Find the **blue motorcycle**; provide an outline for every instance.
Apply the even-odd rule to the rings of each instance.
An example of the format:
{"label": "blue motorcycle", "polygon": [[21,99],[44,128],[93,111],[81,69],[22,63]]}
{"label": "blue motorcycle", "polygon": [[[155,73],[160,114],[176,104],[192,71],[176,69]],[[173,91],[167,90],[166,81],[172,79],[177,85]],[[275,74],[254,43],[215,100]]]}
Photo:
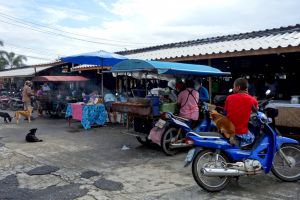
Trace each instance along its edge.
{"label": "blue motorcycle", "polygon": [[276,129],[271,126],[272,118],[276,117],[279,111],[269,112],[274,116],[268,116],[261,110],[253,112],[250,118],[250,125],[249,129],[255,134],[256,138],[252,146],[242,148],[230,144],[227,138],[217,132],[200,132],[190,131],[186,136],[186,143],[193,144],[194,148],[188,152],[185,162],[185,167],[192,163],[192,172],[194,179],[200,187],[207,191],[212,192],[220,191],[225,188],[228,183],[230,178],[242,176],[246,175],[267,174],[271,171],[278,178],[284,181],[295,181],[300,180],[300,148],[299,144],[296,140],[280,136],[276,131]]}
{"label": "blue motorcycle", "polygon": [[161,139],[161,145],[163,152],[167,155],[173,155],[177,153],[179,149],[188,147],[192,147],[192,145],[185,142],[186,134],[191,131],[199,132],[203,132],[212,131],[217,129],[214,123],[210,118],[208,107],[207,103],[202,103],[200,109],[203,114],[203,119],[197,122],[194,127],[190,120],[177,116],[176,116],[169,112],[164,115],[155,125],[155,126],[160,128],[164,128],[164,132]]}

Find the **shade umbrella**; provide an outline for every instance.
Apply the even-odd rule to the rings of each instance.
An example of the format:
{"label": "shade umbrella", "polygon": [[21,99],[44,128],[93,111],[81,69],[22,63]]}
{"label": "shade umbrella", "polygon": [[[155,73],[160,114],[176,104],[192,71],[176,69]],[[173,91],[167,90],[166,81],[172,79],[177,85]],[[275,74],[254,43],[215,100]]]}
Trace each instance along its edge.
{"label": "shade umbrella", "polygon": [[102,50],[94,52],[86,53],[75,55],[65,57],[61,57],[61,59],[62,61],[76,64],[88,64],[102,66],[102,71],[101,75],[102,81],[102,89],[101,87],[102,96],[104,99],[103,88],[103,67],[106,66],[112,66],[116,64],[121,61],[128,59],[124,56],[118,54],[107,52]]}

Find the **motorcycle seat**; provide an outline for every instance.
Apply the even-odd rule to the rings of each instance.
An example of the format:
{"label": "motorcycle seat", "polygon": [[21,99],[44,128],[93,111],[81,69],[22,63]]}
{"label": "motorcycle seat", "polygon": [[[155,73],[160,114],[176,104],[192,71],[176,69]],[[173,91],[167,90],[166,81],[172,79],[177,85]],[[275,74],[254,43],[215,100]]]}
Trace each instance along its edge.
{"label": "motorcycle seat", "polygon": [[225,137],[221,134],[217,132],[200,132],[196,133],[196,134],[203,137],[218,137],[223,138]]}

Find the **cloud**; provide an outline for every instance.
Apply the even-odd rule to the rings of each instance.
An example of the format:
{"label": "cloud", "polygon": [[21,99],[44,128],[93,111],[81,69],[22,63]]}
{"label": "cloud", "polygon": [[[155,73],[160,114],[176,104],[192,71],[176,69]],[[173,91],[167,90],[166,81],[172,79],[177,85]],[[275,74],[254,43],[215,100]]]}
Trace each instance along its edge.
{"label": "cloud", "polygon": [[[55,58],[59,55],[69,55],[98,50],[117,51],[127,49],[131,49],[173,42],[177,42],[214,36],[258,30],[283,26],[293,25],[300,22],[299,0],[268,0],[184,0],[117,0],[113,1],[105,0],[75,1],[72,5],[65,2],[49,1],[42,3],[32,0],[25,1],[21,0],[11,0],[1,3],[0,12],[20,18],[39,23],[77,34],[68,36],[86,40],[95,41],[100,43],[90,43],[37,32],[26,28],[22,28],[0,22],[0,39],[5,42],[18,44],[23,46],[41,50],[41,53],[37,52],[24,51],[22,53],[37,56],[46,56],[45,51],[51,54],[47,58]],[[38,61],[29,59],[27,63],[33,63]]]}
{"label": "cloud", "polygon": [[40,7],[39,9],[42,11],[43,15],[43,21],[44,21],[50,24],[56,24],[63,20],[72,19],[70,20],[83,21],[88,21],[90,18],[87,14],[82,11],[76,9],[72,9],[64,7]]}

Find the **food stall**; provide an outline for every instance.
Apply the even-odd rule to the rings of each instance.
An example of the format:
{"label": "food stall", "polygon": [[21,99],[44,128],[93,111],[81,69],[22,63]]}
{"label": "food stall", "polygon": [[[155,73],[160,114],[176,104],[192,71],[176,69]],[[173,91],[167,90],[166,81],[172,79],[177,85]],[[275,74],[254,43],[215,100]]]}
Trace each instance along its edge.
{"label": "food stall", "polygon": [[[119,112],[128,114],[127,126],[128,130],[123,132],[131,135],[136,136],[137,140],[143,144],[148,143],[148,135],[162,112],[174,112],[176,107],[176,98],[174,102],[165,101],[165,96],[170,94],[170,91],[157,89],[157,91],[149,90],[148,84],[145,84],[145,97],[143,98],[133,96],[132,98],[128,98],[128,101],[124,102],[116,102],[112,104],[113,110]],[[229,75],[231,73],[224,72],[212,67],[204,65],[187,64],[171,62],[149,61],[134,59],[130,59],[121,62],[113,66],[111,72],[118,76],[118,75],[134,77],[138,79],[142,79],[146,81],[155,79],[167,81],[186,78],[192,78],[196,76],[205,77]],[[133,130],[131,130],[129,124],[132,118]],[[128,94],[128,90],[133,88],[128,88],[128,84],[126,84],[126,94]]]}

